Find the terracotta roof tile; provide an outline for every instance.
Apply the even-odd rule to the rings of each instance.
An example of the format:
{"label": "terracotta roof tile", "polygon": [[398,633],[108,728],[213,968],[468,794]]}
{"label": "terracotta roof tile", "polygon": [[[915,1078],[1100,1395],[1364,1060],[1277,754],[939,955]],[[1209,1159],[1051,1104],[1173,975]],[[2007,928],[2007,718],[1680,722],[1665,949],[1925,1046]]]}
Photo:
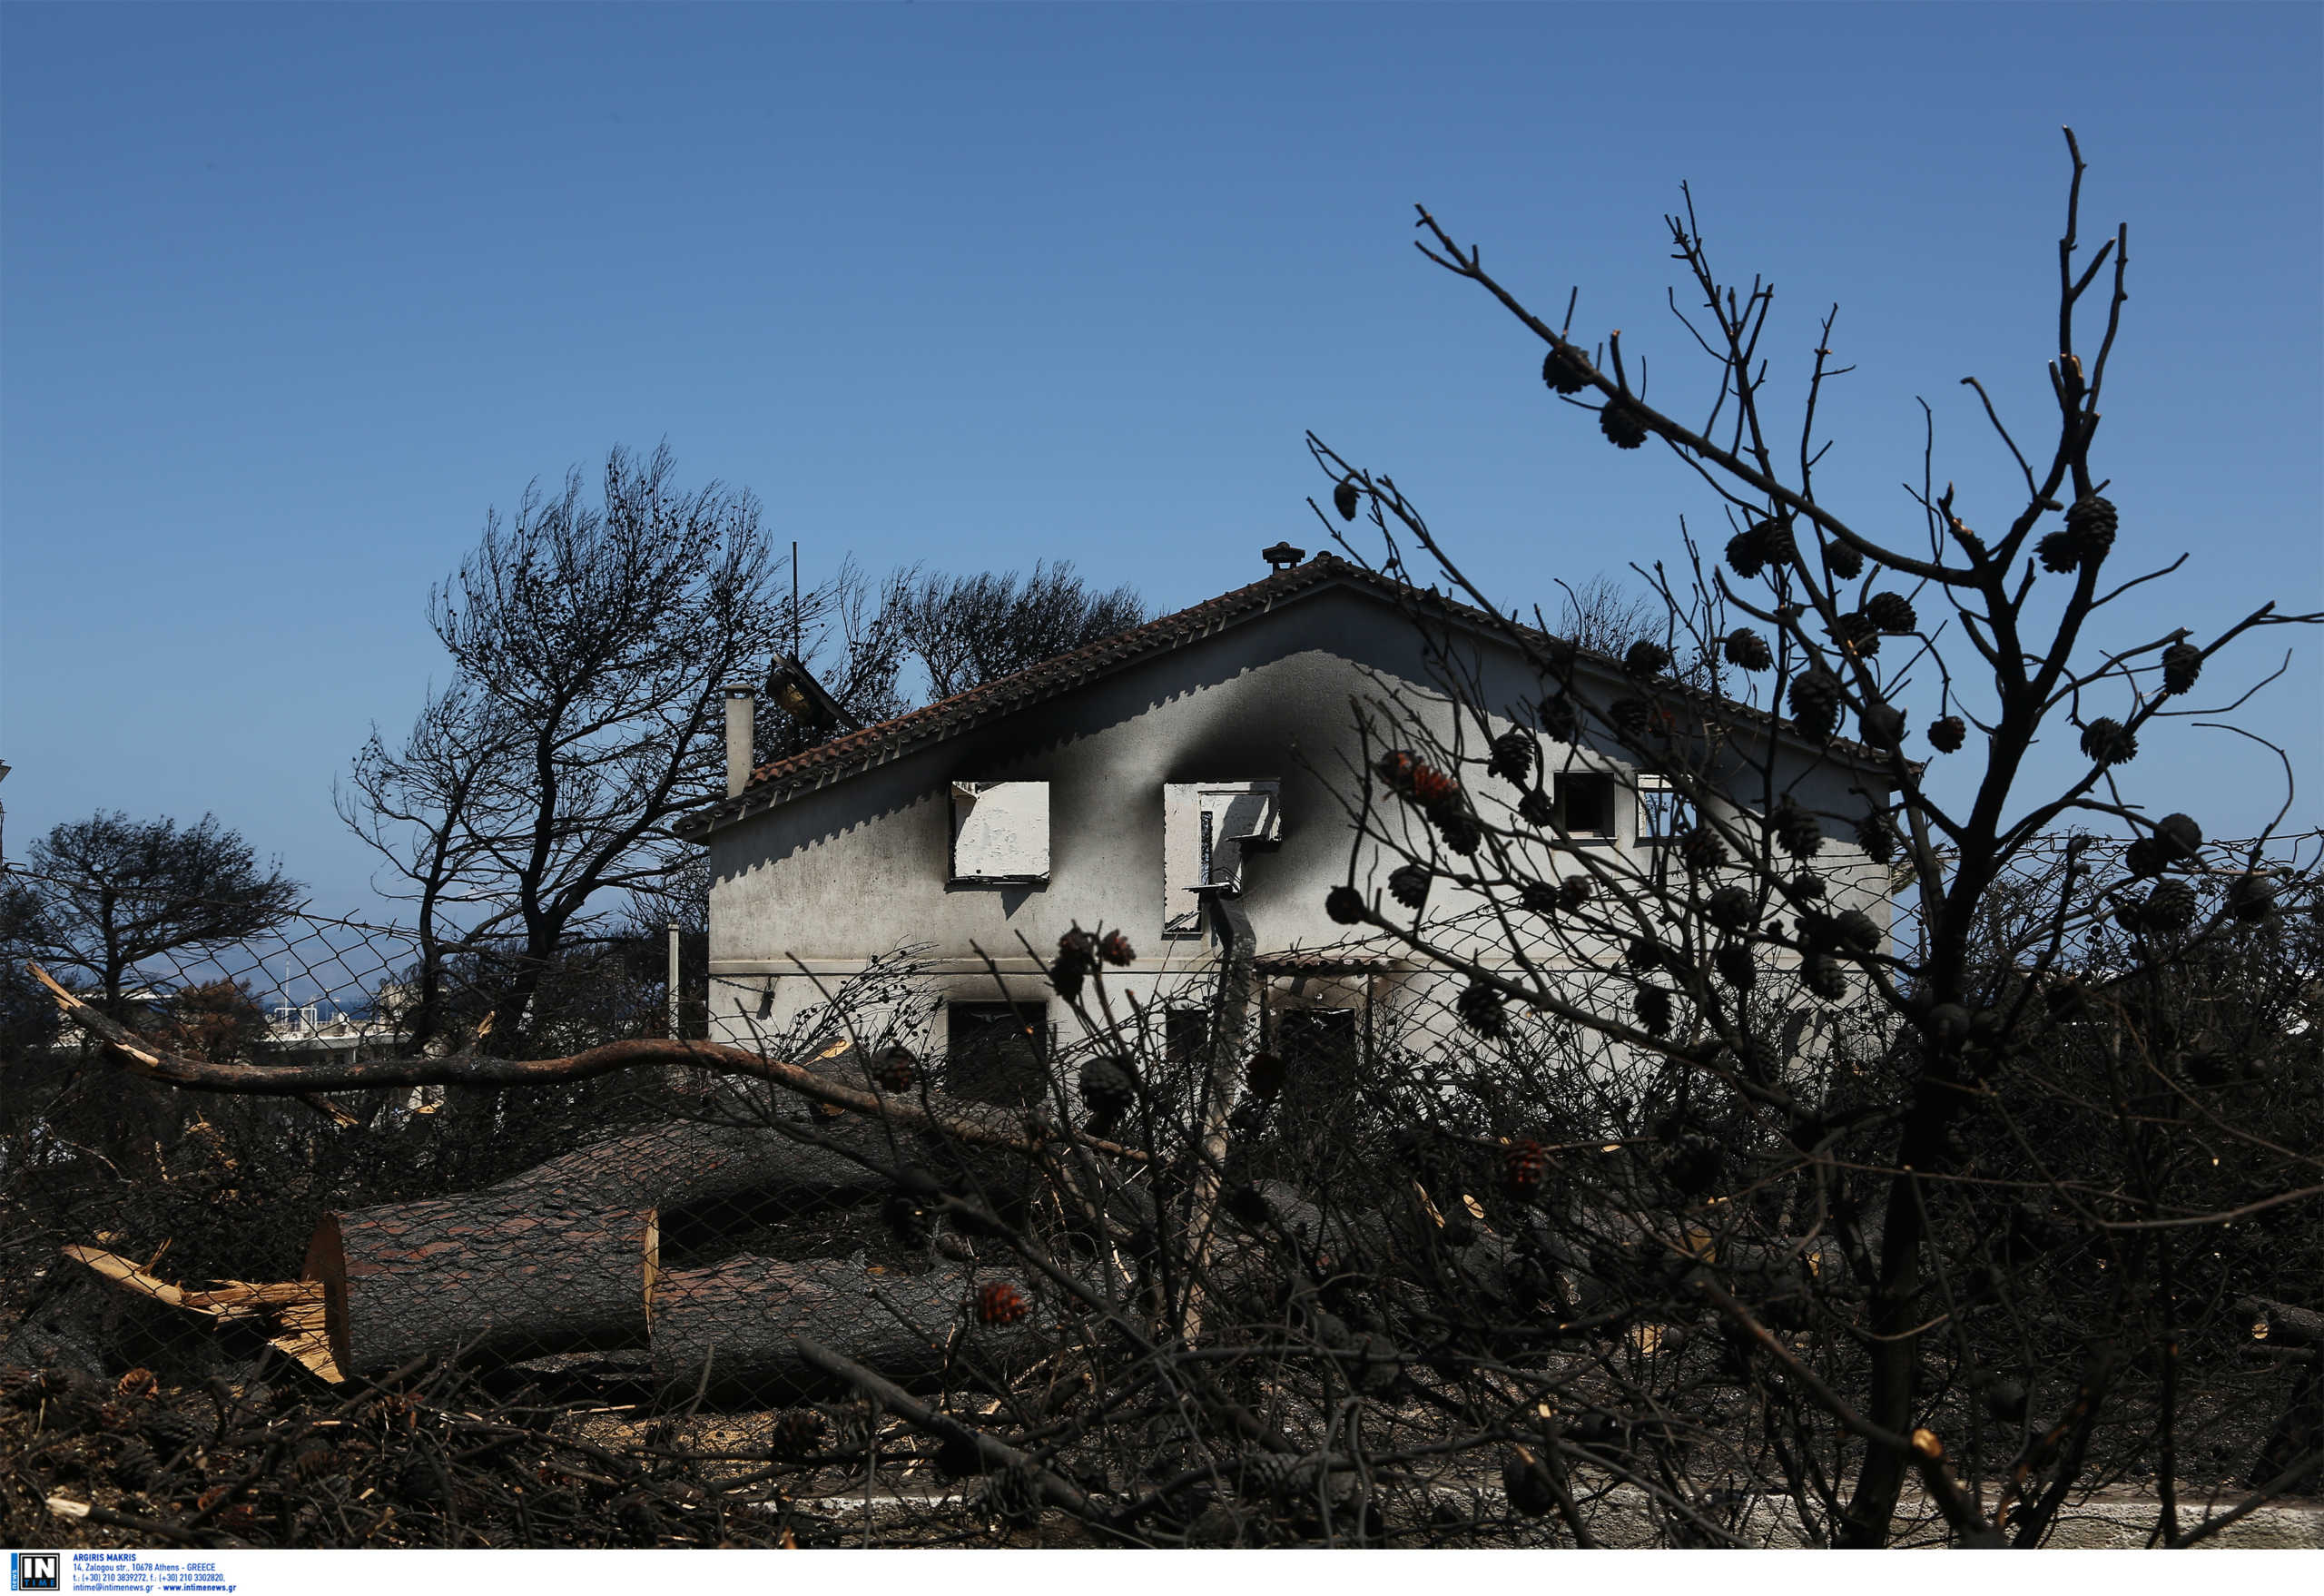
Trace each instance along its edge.
{"label": "terracotta roof tile", "polygon": [[[1421,603],[1447,616],[1473,624],[1492,624],[1483,612],[1431,591],[1423,592],[1326,552],[1245,586],[1101,639],[892,719],[846,734],[801,753],[755,768],[742,793],[709,806],[676,824],[681,834],[693,834],[780,801],[791,794],[886,762],[913,748],[940,740],[994,714],[1047,699],[1145,657],[1160,655],[1271,609],[1282,600],[1337,581],[1368,587],[1393,600]],[[1868,760],[1878,758],[1875,751],[1845,739],[1833,739],[1834,749]],[[1619,660],[1583,649],[1581,655],[1613,671],[1621,668]],[[1765,712],[1744,709],[1752,719],[1768,719]]]}

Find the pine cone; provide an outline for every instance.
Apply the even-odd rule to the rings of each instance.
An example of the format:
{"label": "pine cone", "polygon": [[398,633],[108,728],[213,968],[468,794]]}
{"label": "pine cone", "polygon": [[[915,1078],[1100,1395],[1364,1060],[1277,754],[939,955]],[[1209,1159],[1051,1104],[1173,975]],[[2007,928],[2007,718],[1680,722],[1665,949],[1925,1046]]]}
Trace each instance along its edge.
{"label": "pine cone", "polygon": [[1106,963],[1118,968],[1127,967],[1134,963],[1136,960],[1134,949],[1123,933],[1118,930],[1109,932],[1099,941],[1098,957]]}
{"label": "pine cone", "polygon": [[1834,921],[1834,931],[1837,941],[1843,946],[1867,952],[1876,950],[1881,943],[1882,934],[1877,925],[1869,915],[1860,910],[1851,909],[1841,912]]}
{"label": "pine cone", "polygon": [[1758,578],[1767,564],[1765,540],[1760,532],[1762,523],[1732,536],[1726,546],[1726,557],[1730,567],[1746,579]]}
{"label": "pine cone", "polygon": [[1518,814],[1525,823],[1537,828],[1547,828],[1554,823],[1554,805],[1548,793],[1537,787],[1527,792],[1521,799],[1518,805]]}
{"label": "pine cone", "polygon": [[1900,840],[1896,832],[1885,815],[1875,813],[1865,817],[1856,823],[1856,835],[1859,848],[1875,863],[1886,865],[1896,858]]}
{"label": "pine cone", "polygon": [[2140,919],[2145,929],[2166,932],[2183,931],[2193,921],[2198,910],[2198,901],[2193,887],[2182,881],[2171,880],[2161,882],[2151,892],[2141,909]]}
{"label": "pine cone", "polygon": [[1577,741],[1580,734],[1580,718],[1572,700],[1561,691],[1545,698],[1541,706],[1540,722],[1542,734],[1556,742],[1571,744]]}
{"label": "pine cone", "polygon": [[1083,1098],[1094,1116],[1109,1123],[1117,1121],[1135,1106],[1137,1081],[1122,1062],[1101,1055],[1091,1059],[1082,1070],[1079,1084]]}
{"label": "pine cone", "polygon": [[160,1471],[159,1463],[152,1447],[141,1438],[132,1436],[120,1443],[110,1465],[109,1473],[113,1483],[123,1491],[142,1493],[150,1487]]}
{"label": "pine cone", "polygon": [[1801,901],[1810,902],[1820,902],[1827,894],[1827,882],[1820,874],[1804,871],[1794,874],[1787,884],[1792,893]]}
{"label": "pine cone", "polygon": [[884,1093],[900,1094],[911,1090],[918,1081],[917,1060],[909,1050],[900,1046],[891,1046],[881,1055],[873,1073],[875,1082]]}
{"label": "pine cone", "polygon": [[1334,922],[1345,925],[1360,924],[1367,909],[1363,895],[1351,886],[1343,884],[1333,887],[1326,895],[1325,907],[1327,915]]}
{"label": "pine cone", "polygon": [[1361,492],[1353,478],[1341,481],[1334,490],[1334,506],[1344,520],[1353,521],[1357,515],[1361,501]]}
{"label": "pine cone", "polygon": [[1687,864],[1698,872],[1707,872],[1716,869],[1726,862],[1727,855],[1725,844],[1717,831],[1708,823],[1699,823],[1689,829],[1681,842],[1681,854]]}
{"label": "pine cone", "polygon": [[1592,883],[1587,876],[1577,875],[1562,879],[1559,884],[1560,907],[1565,911],[1570,913],[1579,910],[1589,901],[1592,894]]}
{"label": "pine cone", "polygon": [[2040,538],[2036,545],[2036,553],[2043,568],[2053,573],[2063,574],[2073,572],[2081,559],[2080,545],[2071,533],[2064,531],[2054,531]]}
{"label": "pine cone", "polygon": [[186,1415],[166,1408],[155,1408],[143,1414],[140,1427],[143,1433],[160,1454],[167,1457],[199,1443],[214,1432],[214,1426],[202,1424]]}
{"label": "pine cone", "polygon": [[2167,646],[2161,657],[2166,695],[2183,695],[2195,685],[2202,669],[2203,655],[2201,650],[2183,641]]}
{"label": "pine cone", "polygon": [[1660,966],[1664,960],[1664,949],[1652,935],[1642,934],[1632,938],[1626,951],[1625,962],[1633,970],[1642,972],[1650,971]]}
{"label": "pine cone", "polygon": [[1540,1518],[1552,1511],[1556,1502],[1544,1471],[1532,1452],[1522,1446],[1514,1447],[1505,1455],[1502,1464],[1502,1480],[1505,1494],[1512,1510],[1524,1517]]}
{"label": "pine cone", "polygon": [[2140,837],[2131,842],[2123,851],[2123,864],[2132,880],[2160,874],[2170,862],[2165,846],[2152,837]]}
{"label": "pine cone", "polygon": [[2065,513],[2066,533],[2073,539],[2081,563],[2094,565],[2105,558],[2116,537],[2118,519],[2115,507],[2103,497],[2089,495],[2076,500]]}
{"label": "pine cone", "polygon": [[2156,841],[2164,850],[2168,857],[2174,861],[2193,859],[2203,843],[2203,835],[2201,826],[2191,817],[2181,813],[2173,813],[2156,823],[2153,834]]}
{"label": "pine cone", "polygon": [[1731,885],[1718,888],[1711,893],[1706,906],[1706,914],[1712,923],[1726,931],[1738,931],[1748,929],[1756,919],[1756,906],[1752,893],[1744,888]]}
{"label": "pine cone", "polygon": [[1590,377],[1580,356],[1553,346],[1545,357],[1541,372],[1543,381],[1555,391],[1566,395],[1580,393],[1590,386]]}
{"label": "pine cone", "polygon": [[1635,1004],[1641,1028],[1650,1036],[1658,1038],[1666,1036],[1671,1029],[1674,1016],[1672,996],[1669,990],[1656,985],[1641,983],[1637,991]]}
{"label": "pine cone", "polygon": [[991,1474],[978,1493],[972,1506],[978,1515],[1001,1527],[1020,1532],[1031,1529],[1039,1522],[1042,1503],[1035,1478],[1025,1465],[1016,1464]]}
{"label": "pine cone", "polygon": [[1612,701],[1606,708],[1606,719],[1616,730],[1633,742],[1642,739],[1648,734],[1652,724],[1652,707],[1643,699],[1625,696]]}
{"label": "pine cone", "polygon": [[1246,1066],[1246,1083],[1252,1094],[1262,1098],[1272,1098],[1284,1089],[1287,1074],[1285,1061],[1276,1053],[1265,1049],[1253,1053]]}
{"label": "pine cone", "polygon": [[1466,988],[1456,1001],[1456,1011],[1462,1023],[1481,1036],[1496,1039],[1506,1031],[1503,995],[1484,983],[1473,983]]}
{"label": "pine cone", "polygon": [[1246,1501],[1265,1501],[1272,1504],[1286,1501],[1291,1492],[1297,1465],[1295,1459],[1279,1453],[1256,1452],[1244,1455],[1240,1463],[1241,1493]]}
{"label": "pine cone", "polygon": [[1905,596],[1893,592],[1876,593],[1866,600],[1863,611],[1883,633],[1908,634],[1916,630],[1917,621],[1915,607]]}
{"label": "pine cone", "polygon": [[1087,974],[1096,968],[1095,940],[1087,932],[1075,929],[1059,938],[1058,953],[1049,969],[1050,980],[1059,994],[1069,1000],[1078,995]]}
{"label": "pine cone", "polygon": [[1871,746],[1892,750],[1901,744],[1905,732],[1905,717],[1904,712],[1886,703],[1873,703],[1865,706],[1858,716],[1861,740]]}
{"label": "pine cone", "polygon": [[1818,954],[1810,956],[1802,964],[1802,981],[1810,992],[1828,1001],[1839,1001],[1846,996],[1847,987],[1845,973],[1840,965],[1829,957]]}
{"label": "pine cone", "polygon": [[1467,809],[1448,803],[1432,813],[1439,833],[1449,851],[1462,856],[1472,856],[1482,845],[1482,834],[1479,823]]}
{"label": "pine cone", "polygon": [[1374,768],[1383,782],[1393,790],[1406,796],[1411,794],[1414,773],[1423,766],[1419,756],[1409,750],[1386,750],[1375,759]]}
{"label": "pine cone", "polygon": [[1764,557],[1769,565],[1780,567],[1790,565],[1796,557],[1797,545],[1792,527],[1781,519],[1771,518],[1758,523],[1754,529],[1758,536]]}
{"label": "pine cone", "polygon": [[898,1240],[910,1246],[925,1246],[932,1237],[933,1228],[928,1211],[920,1201],[903,1192],[891,1192],[882,1199],[881,1212],[881,1220]]}
{"label": "pine cone", "polygon": [[1512,729],[1498,735],[1492,742],[1487,767],[1489,773],[1500,776],[1521,787],[1529,784],[1534,767],[1536,748],[1532,737],[1522,731]]}
{"label": "pine cone", "polygon": [[2275,911],[2276,889],[2272,882],[2260,875],[2247,874],[2234,879],[2228,887],[2225,899],[2226,906],[2232,918],[2240,922],[2254,923],[2268,920]]}
{"label": "pine cone", "polygon": [[1757,967],[1751,948],[1748,943],[1738,941],[1723,944],[1715,951],[1712,956],[1714,969],[1728,983],[1739,990],[1749,989],[1756,981]]}
{"label": "pine cone", "polygon": [[2091,722],[2083,730],[2080,744],[2083,754],[2098,764],[2108,766],[2126,763],[2134,758],[2138,751],[2135,734],[2112,717],[2101,717]]}
{"label": "pine cone", "polygon": [[1778,802],[1769,820],[1778,845],[1790,855],[1801,858],[1813,857],[1820,848],[1823,838],[1820,825],[1816,816],[1786,798]]}
{"label": "pine cone", "polygon": [[1548,1167],[1548,1155],[1537,1141],[1527,1138],[1512,1141],[1502,1152],[1503,1186],[1510,1195],[1520,1201],[1529,1201],[1541,1190]]}
{"label": "pine cone", "polygon": [[1665,670],[1670,663],[1670,654],[1662,645],[1650,640],[1642,639],[1630,645],[1623,657],[1623,668],[1630,674],[1641,677],[1656,675]]}
{"label": "pine cone", "polygon": [[133,1367],[123,1374],[115,1384],[116,1394],[125,1399],[136,1400],[140,1399],[150,1400],[158,1396],[159,1381],[152,1370],[142,1367]]}
{"label": "pine cone", "polygon": [[1620,449],[1630,450],[1641,447],[1649,435],[1643,417],[1633,404],[1620,399],[1609,399],[1600,411],[1600,426],[1602,434]]}
{"label": "pine cone", "polygon": [[1554,917],[1560,909],[1557,889],[1551,883],[1540,881],[1529,881],[1523,883],[1520,892],[1520,903],[1528,911],[1546,919]]}
{"label": "pine cone", "polygon": [[1425,764],[1419,764],[1411,773],[1409,795],[1413,802],[1424,808],[1434,808],[1449,803],[1459,794],[1459,783],[1449,774]]}
{"label": "pine cone", "polygon": [[1767,670],[1773,665],[1773,655],[1765,639],[1751,628],[1739,626],[1725,639],[1724,651],[1729,663],[1745,671],[1757,672]]}
{"label": "pine cone", "polygon": [[1029,1301],[1014,1284],[1006,1281],[989,1282],[978,1289],[972,1300],[975,1316],[980,1324],[991,1327],[1008,1326],[1021,1322],[1031,1311]]}
{"label": "pine cone", "polygon": [[1938,753],[1948,754],[1958,751],[1965,744],[1966,727],[1965,722],[1958,716],[1945,715],[1932,723],[1925,733],[1928,742]]}
{"label": "pine cone", "polygon": [[1859,658],[1868,658],[1877,655],[1880,645],[1880,629],[1869,615],[1863,611],[1850,611],[1837,616],[1831,634],[1842,653]]}
{"label": "pine cone", "polygon": [[1718,1143],[1713,1138],[1697,1133],[1686,1133],[1678,1137],[1662,1167],[1663,1174],[1674,1187],[1689,1197],[1700,1197],[1718,1183],[1722,1172],[1723,1154]]}
{"label": "pine cone", "polygon": [[1391,895],[1399,902],[1411,909],[1417,910],[1423,906],[1427,896],[1432,877],[1430,872],[1423,866],[1408,863],[1393,871],[1387,879]]}
{"label": "pine cone", "polygon": [[1855,581],[1864,570],[1864,557],[1852,547],[1834,538],[1825,544],[1824,550],[1827,567],[1834,577],[1842,581]]}
{"label": "pine cone", "polygon": [[1842,686],[1838,677],[1827,668],[1818,665],[1793,678],[1788,688],[1788,701],[1794,721],[1802,734],[1817,737],[1828,737],[1837,726],[1842,698]]}

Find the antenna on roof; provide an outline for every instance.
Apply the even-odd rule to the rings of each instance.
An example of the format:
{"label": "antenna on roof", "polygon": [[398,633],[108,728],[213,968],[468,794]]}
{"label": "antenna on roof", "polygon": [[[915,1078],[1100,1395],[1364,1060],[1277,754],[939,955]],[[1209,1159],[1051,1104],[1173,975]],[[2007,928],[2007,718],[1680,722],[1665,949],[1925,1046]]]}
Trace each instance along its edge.
{"label": "antenna on roof", "polygon": [[798,658],[803,652],[803,625],[800,606],[799,544],[795,537],[792,542],[792,571],[793,632],[793,657]]}

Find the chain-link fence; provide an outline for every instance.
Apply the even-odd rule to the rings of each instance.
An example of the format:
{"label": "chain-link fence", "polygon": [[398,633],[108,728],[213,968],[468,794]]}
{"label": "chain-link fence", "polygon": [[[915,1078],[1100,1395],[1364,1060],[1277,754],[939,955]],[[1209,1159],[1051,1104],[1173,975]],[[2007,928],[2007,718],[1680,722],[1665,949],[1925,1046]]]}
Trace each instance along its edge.
{"label": "chain-link fence", "polygon": [[[1365,947],[1232,957],[1132,1000],[1109,985],[1135,950],[1096,934],[1061,941],[1044,1015],[1004,992],[972,1024],[929,1025],[948,998],[911,949],[830,982],[823,1003],[743,1047],[704,1040],[705,949],[680,941],[675,1021],[665,939],[606,939],[538,961],[474,945],[434,957],[409,931],[301,913],[265,938],[155,957],[111,984],[64,968],[13,995],[0,1112],[0,1254],[14,1513],[68,1512],[90,1533],[269,1544],[1767,1544],[1827,1541],[1859,1435],[1845,1418],[1861,1303],[1886,1217],[1863,1197],[1901,1059],[1895,1020],[1771,971],[1752,997],[1786,1107],[1603,1040],[1560,1013],[1479,1004],[1471,983]],[[2291,1296],[2324,1280],[2312,1227],[2292,1226],[2319,1126],[2313,894],[2295,870],[2270,929],[2189,952],[2168,1038],[2127,995],[2061,1018],[2023,1068],[2043,1089],[1969,1133],[1959,1177],[1925,1194],[1948,1243],[1931,1251],[1958,1335],[1935,1355],[1927,1413],[1965,1474],[2036,1502],[2052,1474],[2087,1498],[2162,1465],[2198,1493],[2221,1495],[2316,1447],[2314,1373]],[[2172,1254],[2172,1359],[2115,1289],[2147,1232],[2108,1229],[2094,1195],[2159,1124],[2190,1125],[2212,1164],[2171,1189],[2204,1244]],[[1567,972],[1571,1002],[1632,1010],[1639,973],[1615,962]],[[1905,1538],[1944,1536],[1947,1507],[1931,1486]],[[2253,1364],[2249,1329],[2274,1312],[2276,1363]],[[2102,932],[2076,959],[2096,987],[2108,960]],[[2153,1069],[2124,1096],[2126,1047]]]}

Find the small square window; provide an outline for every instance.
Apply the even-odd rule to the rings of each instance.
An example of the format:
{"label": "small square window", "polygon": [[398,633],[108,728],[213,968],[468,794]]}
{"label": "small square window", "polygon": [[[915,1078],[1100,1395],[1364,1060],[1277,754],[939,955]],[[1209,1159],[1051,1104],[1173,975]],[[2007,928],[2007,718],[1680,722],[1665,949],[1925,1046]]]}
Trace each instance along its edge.
{"label": "small square window", "polygon": [[1682,834],[1681,799],[1666,776],[1641,773],[1637,779],[1637,805],[1636,835],[1639,846],[1651,846],[1674,842]]}
{"label": "small square window", "polygon": [[1616,835],[1616,778],[1609,773],[1567,771],[1557,777],[1555,799],[1559,826],[1570,836],[1610,838]]}
{"label": "small square window", "polygon": [[951,879],[958,882],[1046,882],[1049,871],[1049,783],[1040,782],[952,783]]}
{"label": "small square window", "polygon": [[944,1086],[949,1094],[977,1100],[1020,1106],[1037,1101],[1044,1089],[1043,1063],[1049,1041],[1045,1005],[1039,1003],[952,1002],[947,1004],[947,1056]]}
{"label": "small square window", "polygon": [[1206,885],[1239,884],[1245,848],[1254,842],[1270,842],[1280,840],[1279,782],[1269,780],[1237,783],[1170,783],[1165,787],[1165,936],[1199,939],[1205,935],[1203,903],[1190,889]]}

